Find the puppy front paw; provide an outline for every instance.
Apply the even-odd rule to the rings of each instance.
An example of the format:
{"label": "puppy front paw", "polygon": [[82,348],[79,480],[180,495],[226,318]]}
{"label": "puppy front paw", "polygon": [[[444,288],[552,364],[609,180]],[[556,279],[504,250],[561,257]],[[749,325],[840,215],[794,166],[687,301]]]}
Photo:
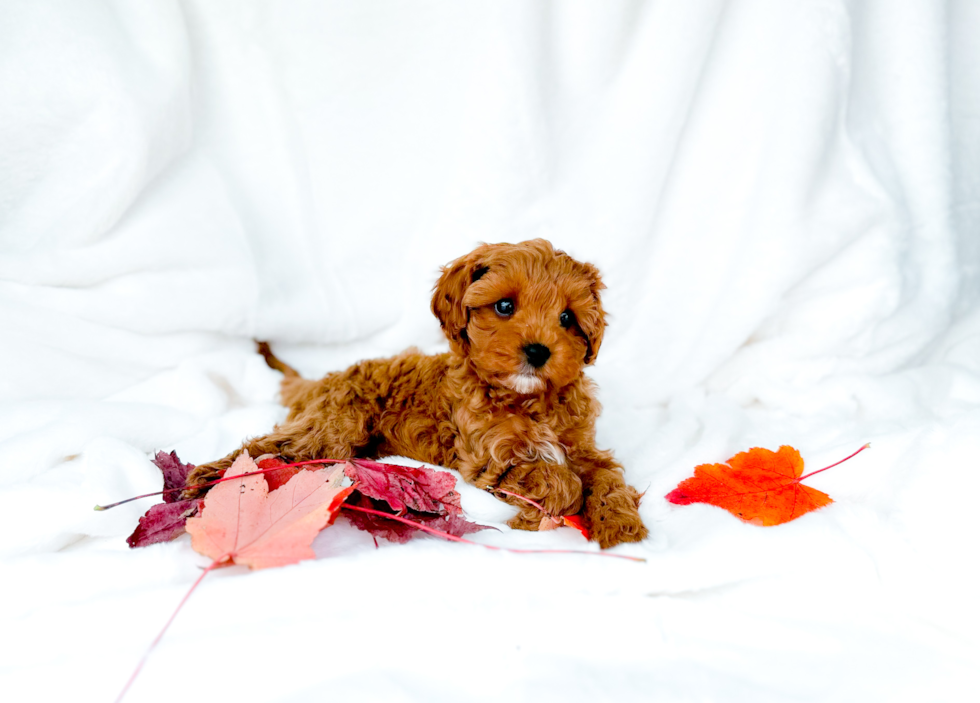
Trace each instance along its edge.
{"label": "puppy front paw", "polygon": [[[507,524],[511,529],[533,531],[539,531],[542,520],[542,512],[532,506],[528,506],[521,509],[519,513],[510,519]],[[551,519],[546,517],[544,519]]]}
{"label": "puppy front paw", "polygon": [[637,542],[647,538],[648,532],[637,511],[641,495],[629,485],[601,494],[594,493],[586,498],[584,514],[589,524],[591,539],[599,544],[604,549],[625,542]]}
{"label": "puppy front paw", "polygon": [[[565,466],[541,462],[511,468],[498,487],[537,502],[551,515],[557,516],[575,514],[580,511],[583,499],[582,482],[579,476]],[[522,511],[508,523],[513,529],[537,530],[542,516],[539,510],[518,499],[507,498],[507,502],[520,507]]]}

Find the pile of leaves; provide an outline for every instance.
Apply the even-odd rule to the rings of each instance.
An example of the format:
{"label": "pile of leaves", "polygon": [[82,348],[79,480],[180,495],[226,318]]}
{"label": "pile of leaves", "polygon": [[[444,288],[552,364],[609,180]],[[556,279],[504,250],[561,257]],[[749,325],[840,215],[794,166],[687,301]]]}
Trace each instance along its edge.
{"label": "pile of leaves", "polygon": [[[158,452],[153,461],[164,477],[163,502],[150,507],[126,542],[132,547],[142,547],[174,539],[186,531],[191,533],[193,549],[216,559],[215,544],[225,548],[229,560],[256,568],[293,563],[313,556],[309,545],[319,531],[332,524],[341,508],[353,526],[396,543],[405,543],[422,530],[457,537],[488,528],[464,519],[453,475],[421,467],[409,467],[358,459],[342,462],[329,460],[288,464],[277,457],[263,457],[257,463],[242,453],[203,498],[180,499],[194,465],[182,463],[175,453]],[[241,558],[241,549],[253,536],[257,544],[249,547],[249,554],[273,544],[277,554],[276,563]],[[246,525],[258,532],[232,534],[232,526]],[[226,538],[216,535],[233,534],[235,549]],[[343,489],[341,483],[345,475],[353,484]],[[266,520],[267,515],[275,515],[274,528]]]}

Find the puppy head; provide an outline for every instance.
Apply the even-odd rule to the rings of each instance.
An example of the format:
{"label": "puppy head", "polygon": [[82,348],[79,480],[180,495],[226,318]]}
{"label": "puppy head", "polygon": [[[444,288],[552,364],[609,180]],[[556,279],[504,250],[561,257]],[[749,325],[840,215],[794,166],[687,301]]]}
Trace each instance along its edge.
{"label": "puppy head", "polygon": [[542,238],[517,244],[483,245],[443,268],[432,299],[432,310],[439,320],[454,352],[468,357],[476,370],[486,382],[525,394],[538,394],[550,386],[560,388],[577,378],[584,366],[593,363],[601,344],[606,321],[598,292],[604,288],[597,269],[592,264],[577,262]]}

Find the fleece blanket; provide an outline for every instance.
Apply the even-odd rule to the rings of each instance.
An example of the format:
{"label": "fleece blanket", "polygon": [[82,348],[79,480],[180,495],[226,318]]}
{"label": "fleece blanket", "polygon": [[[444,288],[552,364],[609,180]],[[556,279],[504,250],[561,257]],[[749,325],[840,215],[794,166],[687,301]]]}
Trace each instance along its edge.
{"label": "fleece blanket", "polygon": [[[592,375],[605,408],[596,432],[641,491],[649,540],[612,551],[646,558],[645,564],[583,555],[503,553],[423,537],[405,545],[375,543],[341,519],[317,538],[315,561],[255,573],[236,566],[208,574],[148,660],[125,700],[364,701],[954,701],[978,697],[977,502],[980,490],[980,3],[875,0],[701,0],[690,2],[115,0],[4,0],[0,33],[0,683],[4,701],[112,701],[207,560],[187,540],[130,551],[124,541],[152,498],[96,514],[93,506],[161,488],[151,453],[174,450],[190,463],[215,459],[284,418],[277,396],[279,377],[253,351],[259,337],[308,377],[415,346],[432,353],[447,348],[427,304],[439,267],[479,243],[543,238],[603,271],[610,324]],[[720,462],[749,447],[795,446],[815,470],[869,442],[872,449],[807,481],[836,502],[779,527],[759,528],[709,505],[673,506],[663,497],[700,464]],[[506,529],[513,509],[468,486],[459,487],[468,517],[500,528],[473,538],[504,547],[597,550],[570,529],[530,534]]]}

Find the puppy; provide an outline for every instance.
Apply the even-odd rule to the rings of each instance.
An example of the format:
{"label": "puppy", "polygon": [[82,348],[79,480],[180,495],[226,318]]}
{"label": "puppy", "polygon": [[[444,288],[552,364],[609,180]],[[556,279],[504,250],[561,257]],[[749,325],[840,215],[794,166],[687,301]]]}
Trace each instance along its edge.
{"label": "puppy", "polygon": [[[601,346],[605,324],[599,291],[604,288],[596,267],[576,260],[541,239],[516,244],[486,244],[443,268],[430,304],[449,342],[450,352],[431,356],[412,349],[392,358],[365,361],[316,381],[303,379],[262,348],[270,365],[285,372],[281,397],[290,410],[287,419],[269,434],[251,440],[224,459],[195,468],[188,485],[197,485],[217,477],[243,449],[253,457],[272,452],[292,460],[400,455],[457,470],[467,482],[486,489],[503,489],[539,501],[552,516],[582,513],[594,539],[603,548],[644,538],[648,533],[637,512],[640,495],[624,482],[622,470],[609,451],[596,449],[594,423],[600,411],[593,382],[583,374],[584,367],[593,363]],[[521,500],[503,497],[521,510],[509,523],[514,528],[536,530],[541,523],[542,513]]]}

